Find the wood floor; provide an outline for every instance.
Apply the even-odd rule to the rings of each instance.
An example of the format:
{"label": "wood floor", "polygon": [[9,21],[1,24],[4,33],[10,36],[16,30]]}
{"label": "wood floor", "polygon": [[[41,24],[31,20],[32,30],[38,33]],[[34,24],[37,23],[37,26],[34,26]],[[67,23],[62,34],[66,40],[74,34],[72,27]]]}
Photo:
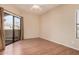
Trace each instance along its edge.
{"label": "wood floor", "polygon": [[0,53],[2,55],[79,55],[79,51],[77,51],[73,49],[66,47],[62,45],[60,45],[56,43],[45,40],[40,38],[35,38],[37,39],[29,39],[16,42],[7,46],[6,46],[5,50],[4,50],[1,52]]}

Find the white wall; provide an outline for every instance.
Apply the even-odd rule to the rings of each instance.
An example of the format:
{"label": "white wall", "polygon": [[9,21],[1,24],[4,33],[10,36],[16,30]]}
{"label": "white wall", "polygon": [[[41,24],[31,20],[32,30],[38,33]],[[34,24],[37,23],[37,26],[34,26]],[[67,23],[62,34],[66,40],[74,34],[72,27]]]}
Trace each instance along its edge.
{"label": "white wall", "polygon": [[53,9],[45,14],[41,16],[41,26],[40,33],[41,31],[40,36],[40,37],[48,40],[51,41],[58,42],[56,43],[62,44],[66,46],[71,47],[75,49],[79,50],[79,39],[76,39],[75,34],[75,14],[77,9],[79,9],[79,5],[64,5],[57,7]]}
{"label": "white wall", "polygon": [[24,38],[26,39],[31,38],[35,38],[39,37],[39,17],[37,15],[31,14],[25,14],[23,15],[24,19]]}

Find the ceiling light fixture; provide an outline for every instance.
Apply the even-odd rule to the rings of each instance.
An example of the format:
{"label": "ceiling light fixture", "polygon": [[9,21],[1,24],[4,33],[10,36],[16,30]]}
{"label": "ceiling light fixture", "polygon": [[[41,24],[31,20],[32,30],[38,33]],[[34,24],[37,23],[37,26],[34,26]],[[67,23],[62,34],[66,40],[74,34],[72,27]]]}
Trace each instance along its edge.
{"label": "ceiling light fixture", "polygon": [[38,5],[33,5],[31,9],[34,10],[41,11],[41,7]]}

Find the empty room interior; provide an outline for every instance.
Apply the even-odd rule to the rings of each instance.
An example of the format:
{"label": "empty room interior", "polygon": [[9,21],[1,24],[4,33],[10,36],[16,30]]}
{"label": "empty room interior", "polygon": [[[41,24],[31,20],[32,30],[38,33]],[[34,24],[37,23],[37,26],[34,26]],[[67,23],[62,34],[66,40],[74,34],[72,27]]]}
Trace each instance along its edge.
{"label": "empty room interior", "polygon": [[79,55],[79,4],[0,4],[0,55]]}

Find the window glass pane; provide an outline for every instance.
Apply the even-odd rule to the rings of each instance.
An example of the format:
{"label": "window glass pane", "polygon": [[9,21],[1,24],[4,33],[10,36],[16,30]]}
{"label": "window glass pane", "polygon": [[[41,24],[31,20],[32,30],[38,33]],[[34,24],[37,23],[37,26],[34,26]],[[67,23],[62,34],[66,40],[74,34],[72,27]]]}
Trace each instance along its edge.
{"label": "window glass pane", "polygon": [[4,14],[4,27],[3,25],[5,32],[4,31],[5,35],[5,45],[11,44],[13,41],[13,16],[9,14],[5,13]]}
{"label": "window glass pane", "polygon": [[6,15],[4,18],[4,29],[13,29],[13,16],[9,15]]}
{"label": "window glass pane", "polygon": [[20,18],[16,17],[14,17],[14,33],[15,31],[14,36],[15,34],[14,39],[16,41],[20,39]]}
{"label": "window glass pane", "polygon": [[79,11],[77,11],[77,16],[76,14],[77,18],[77,24],[79,24]]}
{"label": "window glass pane", "polygon": [[75,25],[77,26],[77,30],[79,30],[79,25]]}
{"label": "window glass pane", "polygon": [[16,17],[14,19],[14,29],[20,29],[20,18]]}
{"label": "window glass pane", "polygon": [[77,38],[79,38],[79,30],[77,30]]}

